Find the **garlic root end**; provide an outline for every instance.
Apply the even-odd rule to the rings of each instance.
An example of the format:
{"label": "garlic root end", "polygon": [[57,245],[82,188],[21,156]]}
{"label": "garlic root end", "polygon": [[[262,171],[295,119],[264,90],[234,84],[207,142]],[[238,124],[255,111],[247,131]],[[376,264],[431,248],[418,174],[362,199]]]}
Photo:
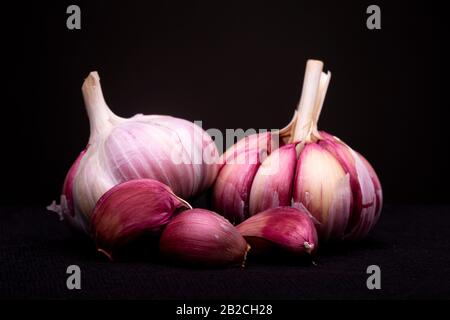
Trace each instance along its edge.
{"label": "garlic root end", "polygon": [[55,200],[51,203],[51,204],[46,207],[47,210],[54,212],[59,216],[59,219],[60,221],[64,220],[62,210],[61,205],[58,205]]}
{"label": "garlic root end", "polygon": [[241,266],[243,269],[245,266],[248,254],[249,250],[250,252],[251,247],[248,243],[244,254],[243,260]]}
{"label": "garlic root end", "polygon": [[112,254],[105,250],[100,248],[97,248],[97,251],[105,255],[109,260],[113,262],[114,260],[112,256]]}

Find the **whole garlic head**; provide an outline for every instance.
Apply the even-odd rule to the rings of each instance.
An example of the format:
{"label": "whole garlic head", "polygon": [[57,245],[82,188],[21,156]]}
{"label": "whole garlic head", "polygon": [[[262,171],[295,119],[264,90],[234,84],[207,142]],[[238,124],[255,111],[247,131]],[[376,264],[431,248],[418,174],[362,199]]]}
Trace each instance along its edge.
{"label": "whole garlic head", "polygon": [[49,209],[56,211],[78,229],[89,232],[91,215],[98,200],[103,194],[117,184],[136,179],[154,179],[167,185],[179,197],[187,199],[199,194],[213,183],[218,171],[218,151],[211,137],[200,127],[189,121],[171,116],[138,114],[130,118],[122,118],[115,115],[109,108],[104,99],[97,72],[91,72],[84,82],[82,89],[84,100],[90,123],[90,136],[88,146],[73,165],[66,178],[61,198],[61,205],[52,204]]}
{"label": "whole garlic head", "polygon": [[322,72],[323,62],[315,60],[308,60],[301,98],[295,117],[288,126],[277,132],[255,134],[240,140],[223,154],[220,161],[223,165],[220,170],[212,194],[212,202],[215,210],[237,224],[251,216],[268,209],[283,206],[305,207],[316,220],[318,232],[321,240],[336,239],[358,239],[364,237],[375,224],[380,216],[382,205],[382,192],[381,185],[375,172],[367,160],[339,139],[323,131],[317,131],[317,123],[323,105],[331,74]]}

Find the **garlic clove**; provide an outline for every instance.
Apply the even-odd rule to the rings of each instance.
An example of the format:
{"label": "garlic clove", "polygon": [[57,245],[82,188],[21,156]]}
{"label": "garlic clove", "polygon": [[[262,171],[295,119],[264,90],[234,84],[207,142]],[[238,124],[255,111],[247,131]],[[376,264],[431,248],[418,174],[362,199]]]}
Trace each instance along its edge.
{"label": "garlic clove", "polygon": [[256,173],[260,165],[261,160],[259,151],[256,148],[249,151],[241,153],[231,162],[222,168],[216,180],[212,193],[212,204],[214,209],[219,212],[231,222],[235,224],[247,219],[249,212],[249,199],[250,189]]}
{"label": "garlic clove", "polygon": [[241,222],[249,216],[249,209],[250,191],[254,177],[261,163],[267,156],[273,147],[274,140],[271,132],[265,132],[247,136],[240,140],[226,151],[220,158],[219,162],[222,166],[216,179],[212,192],[212,205],[215,210],[224,216],[234,224]]}
{"label": "garlic clove", "polygon": [[193,265],[202,266],[239,265],[244,266],[247,253],[250,248],[245,240],[231,223],[223,217],[211,211],[202,209],[192,209],[183,212],[173,218],[165,228],[160,239],[160,250],[168,258]]}
{"label": "garlic clove", "polygon": [[349,174],[345,174],[345,176],[338,180],[335,186],[328,211],[328,217],[325,223],[319,225],[321,232],[322,238],[325,242],[331,238],[336,239],[344,239],[346,236],[345,232],[348,227],[350,216],[351,216],[353,200],[350,187],[350,178]]}
{"label": "garlic clove", "polygon": [[[301,98],[294,117],[286,127],[271,135],[269,155],[275,154],[278,147],[296,142],[297,169],[291,171],[291,158],[279,161],[286,177],[281,177],[281,172],[265,180],[260,172],[263,167],[276,167],[277,162],[272,160],[270,155],[258,169],[251,187],[249,210],[251,215],[269,207],[287,203],[280,201],[280,194],[287,194],[290,186],[294,183],[291,206],[296,207],[305,206],[317,222],[320,235],[323,240],[356,239],[364,237],[376,222],[381,212],[382,202],[382,192],[380,183],[374,170],[366,160],[339,139],[323,131],[319,132],[317,126],[331,76],[331,72],[323,73],[323,62],[316,60],[307,60]],[[228,216],[233,216],[233,207],[225,196],[220,199],[222,207],[229,207]],[[219,179],[222,172],[231,177],[235,174],[226,162],[219,173]],[[239,143],[231,149],[237,154],[247,152]],[[247,195],[241,195],[239,199],[246,199]],[[284,192],[277,190],[281,186]],[[236,201],[231,196],[231,202]],[[232,190],[233,185],[227,187]],[[288,182],[291,175],[292,181]]]}
{"label": "garlic clove", "polygon": [[314,254],[318,247],[318,239],[316,229],[312,220],[306,211],[290,207],[277,207],[259,213],[251,217],[240,224],[236,228],[244,237],[255,251],[261,253],[274,246],[296,254]]}
{"label": "garlic clove", "polygon": [[119,184],[110,189],[100,198],[95,207],[92,218],[92,231],[98,250],[104,253],[111,258],[115,250],[144,234],[151,233],[158,233],[168,222],[175,213],[180,210],[191,208],[188,203],[175,195],[169,187],[156,180],[148,179],[142,179],[138,180],[133,180]]}
{"label": "garlic clove", "polygon": [[351,188],[349,178],[347,174],[333,155],[318,144],[314,143],[305,144],[298,161],[296,175],[294,183],[293,202],[301,202],[320,223],[318,226],[318,233],[325,239],[332,237],[342,239],[347,225],[352,198]]}
{"label": "garlic clove", "polygon": [[361,210],[352,212],[356,217],[350,220],[351,224],[348,233],[346,237],[350,239],[359,239],[367,235],[373,225],[377,212],[376,213],[377,200],[375,188],[369,171],[366,165],[358,154],[350,148],[351,153],[354,158],[355,168],[361,192]]}
{"label": "garlic clove", "polygon": [[357,152],[356,151],[354,152],[358,155],[365,165],[368,171],[372,181],[373,182],[376,195],[376,200],[375,217],[372,222],[372,226],[375,225],[379,218],[382,210],[383,196],[381,184],[377,175],[375,171],[371,165],[366,158]]}
{"label": "garlic clove", "polygon": [[79,155],[69,170],[64,181],[63,186],[62,195],[66,195],[65,196],[67,200],[67,208],[66,212],[71,216],[74,216],[73,197],[73,182],[80,163],[86,152],[85,148]]}
{"label": "garlic clove", "polygon": [[256,174],[251,187],[249,207],[249,212],[252,215],[270,208],[281,206],[288,206],[291,204],[292,190],[292,182],[295,170],[297,160],[296,155],[295,144],[288,144],[274,151],[263,161]]}
{"label": "garlic clove", "polygon": [[81,161],[74,179],[73,186],[74,211],[76,216],[80,216],[87,224],[84,228],[84,230],[88,230],[91,228],[90,224],[92,215],[97,202],[100,198],[105,193],[120,182],[116,181],[111,175],[105,174],[105,167],[103,159],[102,161],[103,156],[98,156],[103,153],[103,148],[96,144],[90,145]]}
{"label": "garlic clove", "polygon": [[325,149],[334,155],[344,169],[349,174],[353,200],[350,218],[345,238],[350,239],[356,239],[364,237],[376,222],[381,211],[381,203],[382,199],[381,190],[381,186],[375,172],[366,160],[338,138],[326,133],[320,132],[324,139],[318,143]]}
{"label": "garlic clove", "polygon": [[[274,148],[273,143],[274,143],[272,135],[270,132],[266,132],[262,133],[254,134],[245,137],[239,140],[239,141],[224,152],[224,154],[220,157],[219,162],[222,166],[228,164],[245,164],[249,165],[258,163],[258,159],[264,159],[271,151]],[[252,157],[256,151],[257,155],[257,158]],[[248,157],[244,156],[249,153]]]}

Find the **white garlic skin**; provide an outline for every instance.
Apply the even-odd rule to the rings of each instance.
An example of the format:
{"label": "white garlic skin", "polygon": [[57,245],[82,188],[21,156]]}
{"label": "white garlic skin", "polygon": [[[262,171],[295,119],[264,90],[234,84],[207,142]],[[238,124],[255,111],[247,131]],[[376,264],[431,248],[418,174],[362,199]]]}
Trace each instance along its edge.
{"label": "white garlic skin", "polygon": [[[167,116],[155,117],[136,116],[119,124],[101,139],[90,145],[80,164],[74,182],[74,195],[75,209],[85,215],[89,215],[101,195],[112,187],[120,183],[131,180],[148,178],[157,180],[169,186],[179,197],[187,199],[200,193],[213,183],[217,173],[218,168],[216,164],[194,164],[194,157],[203,158],[203,154],[208,146],[214,146],[214,143],[208,135],[203,133],[201,128],[188,121]],[[186,163],[174,163],[172,157],[175,147],[180,148]],[[199,134],[202,138],[192,147],[190,140],[182,140],[178,133],[183,130],[183,135],[191,137]],[[194,154],[189,155],[186,150],[192,149]]]}

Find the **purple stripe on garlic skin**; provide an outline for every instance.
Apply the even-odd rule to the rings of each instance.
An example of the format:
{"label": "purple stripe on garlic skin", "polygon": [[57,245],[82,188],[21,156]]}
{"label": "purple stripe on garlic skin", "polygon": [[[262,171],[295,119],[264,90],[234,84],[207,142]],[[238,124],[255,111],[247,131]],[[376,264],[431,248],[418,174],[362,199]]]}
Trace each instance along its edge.
{"label": "purple stripe on garlic skin", "polygon": [[359,222],[359,214],[361,211],[363,206],[362,197],[362,192],[355,166],[355,160],[350,151],[350,148],[339,140],[331,135],[323,131],[319,132],[323,138],[317,143],[323,148],[332,154],[336,160],[340,163],[345,172],[349,174],[350,185],[352,192],[352,203],[349,214],[349,221],[347,229],[350,229]]}
{"label": "purple stripe on garlic skin", "polygon": [[73,182],[76,174],[78,170],[79,165],[86,152],[85,148],[79,155],[76,159],[69,170],[64,181],[60,199],[60,204],[58,205],[55,201],[47,207],[48,210],[56,212],[60,216],[60,220],[65,220],[72,229],[76,230],[82,230],[86,233],[88,233],[86,226],[88,225],[83,215],[76,214],[75,209],[73,195]]}
{"label": "purple stripe on garlic skin", "polygon": [[238,141],[236,144],[232,146],[221,156],[219,161],[222,166],[216,179],[212,192],[212,203],[213,209],[217,211],[234,224],[240,223],[249,216],[250,193],[254,178],[261,164],[266,158],[274,146],[273,143],[274,138],[272,132],[265,132],[247,136]]}
{"label": "purple stripe on garlic skin", "polygon": [[116,185],[108,191],[100,198],[95,207],[92,217],[92,232],[98,251],[105,253],[111,260],[115,250],[137,238],[142,234],[157,233],[166,225],[174,214],[179,210],[192,208],[188,203],[175,195],[169,187],[156,180],[148,179],[142,179],[138,180],[133,180]]}
{"label": "purple stripe on garlic skin", "polygon": [[281,147],[273,152],[263,161],[256,174],[251,186],[249,212],[252,215],[270,208],[281,206],[287,206],[291,204],[292,194],[292,182],[295,170],[296,162],[296,155],[295,144],[290,144]]}
{"label": "purple stripe on garlic skin", "polygon": [[322,131],[321,134],[324,140],[319,141],[319,144],[332,153],[341,164],[344,169],[350,176],[350,180],[353,198],[353,203],[349,225],[346,232],[346,238],[351,239],[357,239],[365,236],[376,222],[381,211],[381,186],[375,172],[367,161],[359,154],[352,149],[339,139]]}
{"label": "purple stripe on garlic skin", "polygon": [[74,217],[73,198],[73,182],[81,160],[84,156],[86,152],[85,148],[79,155],[69,170],[65,179],[63,186],[62,195],[66,195],[65,196],[67,200],[67,212],[70,216]]}
{"label": "purple stripe on garlic skin", "polygon": [[211,266],[234,265],[244,266],[247,253],[250,248],[245,240],[231,223],[223,217],[212,211],[201,209],[192,209],[183,212],[174,217],[165,228],[160,239],[160,251],[167,257],[173,260],[197,266]]}
{"label": "purple stripe on garlic skin", "polygon": [[375,225],[379,218],[381,214],[383,198],[383,195],[380,181],[375,171],[371,165],[364,156],[355,151],[355,152],[361,159],[365,164],[374,185],[375,190],[376,194],[376,200],[375,217],[372,222],[372,225]]}
{"label": "purple stripe on garlic skin", "polygon": [[[203,146],[214,144],[209,136],[191,122],[171,117],[158,117],[158,123],[151,121],[144,123],[140,119],[139,123],[128,121],[114,128],[105,142],[105,151],[109,170],[114,179],[119,182],[142,178],[154,178],[170,186],[174,192],[182,197],[187,198],[197,194],[211,184],[217,174],[218,168],[217,163],[206,165],[203,161]],[[216,162],[218,157],[217,151],[213,156]],[[159,143],[155,149],[155,141]]]}
{"label": "purple stripe on garlic skin", "polygon": [[237,226],[237,230],[244,236],[255,251],[263,252],[265,248],[260,246],[263,242],[259,241],[261,239],[267,241],[275,246],[296,254],[314,254],[318,247],[318,239],[316,229],[312,220],[306,212],[296,208],[288,207],[276,207],[259,213],[251,217]]}
{"label": "purple stripe on garlic skin", "polygon": [[347,236],[350,239],[358,239],[363,237],[367,235],[367,234],[373,226],[373,222],[376,216],[376,208],[377,204],[375,188],[367,166],[355,151],[351,150],[352,155],[355,160],[355,164],[356,172],[359,183],[361,189],[362,199],[362,207],[359,213],[359,220],[357,224],[351,229],[349,229]]}
{"label": "purple stripe on garlic skin", "polygon": [[[192,191],[192,184],[177,184],[176,181],[180,181],[183,177],[174,166],[167,166],[164,164],[170,160],[170,156],[172,152],[172,146],[177,143],[171,136],[171,130],[157,126],[148,126],[147,124],[130,122],[115,128],[107,138],[104,145],[105,155],[105,164],[114,180],[119,183],[134,179],[147,178],[153,178],[167,185],[172,186],[175,193],[181,195],[189,195]],[[187,170],[184,177],[189,181],[194,181],[194,175],[193,170]],[[152,148],[152,142],[158,139],[161,143],[158,148]]]}

